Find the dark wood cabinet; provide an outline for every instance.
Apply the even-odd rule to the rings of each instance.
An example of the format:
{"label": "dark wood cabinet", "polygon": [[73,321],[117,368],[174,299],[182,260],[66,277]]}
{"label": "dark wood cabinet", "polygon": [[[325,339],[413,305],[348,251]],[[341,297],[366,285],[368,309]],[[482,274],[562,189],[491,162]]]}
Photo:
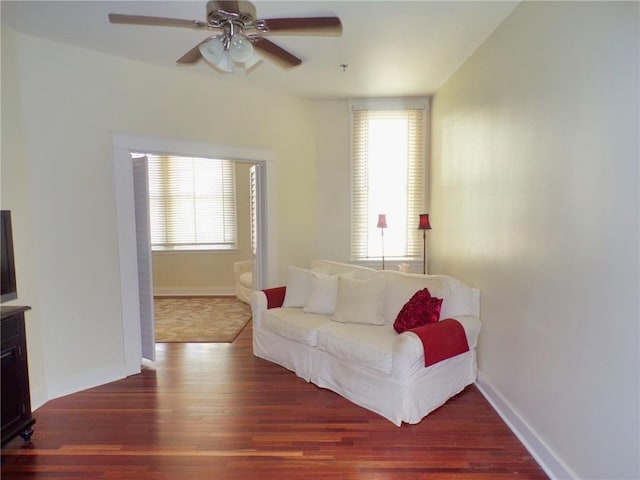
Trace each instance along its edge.
{"label": "dark wood cabinet", "polygon": [[35,420],[32,416],[30,398],[24,312],[31,308],[26,306],[1,306],[1,392],[1,442],[3,446],[17,435],[21,435],[25,442],[30,440]]}

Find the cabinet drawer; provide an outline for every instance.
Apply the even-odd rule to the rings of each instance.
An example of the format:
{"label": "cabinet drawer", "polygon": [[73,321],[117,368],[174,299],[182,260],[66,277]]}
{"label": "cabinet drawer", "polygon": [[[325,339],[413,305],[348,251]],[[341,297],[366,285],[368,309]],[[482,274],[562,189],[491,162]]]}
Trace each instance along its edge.
{"label": "cabinet drawer", "polygon": [[2,343],[5,343],[7,341],[12,340],[20,336],[21,329],[21,325],[20,319],[22,318],[21,314],[17,314],[6,318],[3,318],[1,324],[1,331]]}

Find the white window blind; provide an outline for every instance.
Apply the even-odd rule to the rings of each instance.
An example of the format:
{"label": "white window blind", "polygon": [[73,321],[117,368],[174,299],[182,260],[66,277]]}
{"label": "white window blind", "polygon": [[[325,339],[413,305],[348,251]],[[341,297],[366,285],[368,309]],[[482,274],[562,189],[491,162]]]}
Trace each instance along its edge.
{"label": "white window blind", "polygon": [[378,214],[386,214],[388,227],[384,232],[384,255],[389,258],[416,258],[422,254],[422,239],[417,228],[419,215],[424,209],[425,171],[425,135],[426,107],[384,108],[377,109],[368,107],[359,108],[351,106],[351,258],[356,261],[382,257],[382,242],[380,229],[376,228]]}
{"label": "white window blind", "polygon": [[234,162],[230,160],[184,157],[148,155],[149,201],[152,249],[229,249],[236,248],[237,236],[236,213],[235,174]]}
{"label": "white window blind", "polygon": [[257,188],[256,181],[257,183],[256,172],[257,166],[253,165],[250,169],[250,220],[251,242],[251,251],[254,256],[257,255]]}

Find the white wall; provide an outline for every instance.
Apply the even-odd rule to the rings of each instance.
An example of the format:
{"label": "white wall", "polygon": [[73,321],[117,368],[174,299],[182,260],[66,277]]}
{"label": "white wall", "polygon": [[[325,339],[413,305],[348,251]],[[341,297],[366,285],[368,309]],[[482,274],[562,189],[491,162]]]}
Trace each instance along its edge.
{"label": "white wall", "polygon": [[316,177],[317,191],[316,232],[314,245],[315,257],[339,261],[349,261],[350,255],[349,233],[350,229],[350,180],[349,173],[350,153],[349,124],[350,118],[347,100],[336,100],[334,101],[317,101],[313,103],[313,109],[317,141],[316,148],[317,164]]}
{"label": "white wall", "polygon": [[28,358],[30,374],[32,407],[36,407],[46,402],[46,396],[41,333],[42,329],[39,314],[39,299],[37,293],[37,283],[35,263],[31,253],[34,249],[34,240],[31,235],[32,229],[31,221],[32,215],[30,187],[22,127],[23,119],[20,100],[18,95],[5,94],[5,92],[18,92],[18,80],[15,74],[17,70],[17,53],[5,30],[2,28],[1,53],[2,66],[1,73],[2,98],[0,103],[2,122],[0,148],[0,181],[1,207],[12,211],[12,225],[14,244],[14,252],[17,271],[16,276],[18,287],[18,298],[9,304],[31,306],[33,310],[25,314],[25,328],[30,352]]}
{"label": "white wall", "polygon": [[[29,315],[36,330],[29,335],[30,356],[37,360],[31,366],[33,389],[43,391],[46,399],[117,378],[125,372],[114,184],[112,131],[244,148],[273,150],[277,165],[275,217],[267,219],[275,230],[278,276],[283,281],[287,263],[308,262],[307,246],[312,243],[315,202],[315,148],[310,105],[297,99],[240,87],[221,79],[212,71],[210,78],[147,65],[11,32],[2,28],[3,162],[3,187],[16,179],[7,177],[18,174],[21,188],[2,193],[2,202],[16,207],[19,227],[17,243],[30,246],[30,262],[17,258],[22,301],[38,304]],[[7,118],[16,120],[9,129],[4,126]],[[306,202],[291,201],[304,195]],[[5,110],[4,98],[12,98]],[[21,278],[34,279],[26,285]],[[259,68],[278,68],[266,64]],[[17,155],[3,155],[6,150]]]}
{"label": "white wall", "polygon": [[479,347],[480,385],[510,419],[554,476],[603,479],[639,478],[639,236],[639,3],[523,2],[433,98],[432,179],[431,213],[435,226],[430,235],[431,271],[456,275],[482,290],[482,332]]}

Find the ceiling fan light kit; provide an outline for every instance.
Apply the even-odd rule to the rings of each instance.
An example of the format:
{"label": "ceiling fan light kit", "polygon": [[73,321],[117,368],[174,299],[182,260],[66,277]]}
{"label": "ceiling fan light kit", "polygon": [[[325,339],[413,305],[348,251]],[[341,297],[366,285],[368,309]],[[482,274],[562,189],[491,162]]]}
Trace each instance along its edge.
{"label": "ceiling fan light kit", "polygon": [[242,64],[247,70],[260,61],[260,57],[255,54],[253,47],[249,40],[240,35],[236,34],[230,42],[228,42],[229,48],[225,47],[226,38],[220,36],[212,37],[199,45],[199,52],[206,61],[220,70],[227,73],[233,72],[235,63]]}
{"label": "ceiling fan light kit", "polygon": [[193,64],[202,58],[220,70],[229,73],[234,72],[234,64],[241,64],[246,70],[257,64],[261,59],[256,51],[286,68],[300,65],[303,61],[265,37],[269,34],[319,34],[340,35],[342,31],[340,19],[336,17],[319,17],[256,19],[255,7],[249,2],[233,0],[228,1],[212,0],[207,3],[207,22],[202,21],[120,14],[109,14],[110,23],[124,24],[184,27],[182,28],[221,30],[219,34],[210,37],[190,50],[176,61],[180,64]]}

